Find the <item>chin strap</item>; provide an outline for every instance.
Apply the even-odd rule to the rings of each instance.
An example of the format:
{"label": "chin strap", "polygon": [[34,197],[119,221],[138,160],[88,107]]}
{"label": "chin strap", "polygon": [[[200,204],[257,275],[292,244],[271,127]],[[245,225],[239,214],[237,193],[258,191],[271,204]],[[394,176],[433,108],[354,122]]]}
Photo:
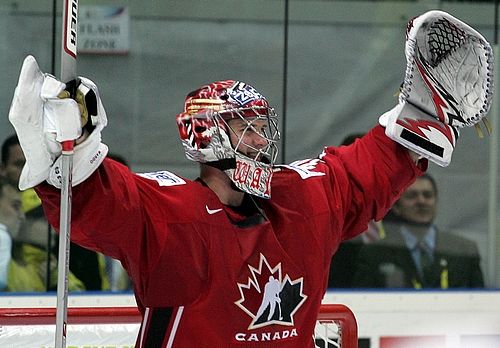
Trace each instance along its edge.
{"label": "chin strap", "polygon": [[236,159],[234,158],[227,158],[229,159],[224,159],[216,161],[210,162],[208,162],[204,163],[219,170],[224,171],[231,169],[235,169],[236,167]]}

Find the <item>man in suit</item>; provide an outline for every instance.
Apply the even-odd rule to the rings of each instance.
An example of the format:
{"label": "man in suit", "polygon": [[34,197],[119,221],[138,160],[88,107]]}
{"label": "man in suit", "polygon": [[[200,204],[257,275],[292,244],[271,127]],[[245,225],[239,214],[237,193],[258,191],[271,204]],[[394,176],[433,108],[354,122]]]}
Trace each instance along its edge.
{"label": "man in suit", "polygon": [[476,288],[484,286],[483,276],[480,266],[480,258],[477,247],[474,242],[454,234],[439,230],[434,223],[438,195],[436,183],[430,175],[426,174],[416,180],[405,192],[392,208],[391,212],[396,219],[391,221],[384,221],[386,238],[375,243],[364,245],[359,252],[354,279],[354,286],[366,288],[443,288]]}

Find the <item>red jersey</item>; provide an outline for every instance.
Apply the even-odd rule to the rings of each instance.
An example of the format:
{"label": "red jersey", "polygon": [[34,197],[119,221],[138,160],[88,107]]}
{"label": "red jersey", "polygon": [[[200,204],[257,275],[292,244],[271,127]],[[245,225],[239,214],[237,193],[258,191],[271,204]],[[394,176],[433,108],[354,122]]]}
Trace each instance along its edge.
{"label": "red jersey", "polygon": [[[166,171],[144,174],[133,174],[126,167],[108,159],[83,183],[73,188],[72,241],[120,260],[133,281],[135,294],[143,319],[137,343],[137,347],[301,347],[313,347],[313,333],[319,307],[326,289],[330,261],[340,242],[366,230],[368,220],[382,218],[393,203],[424,169],[426,160],[419,169],[412,161],[406,149],[386,137],[382,128],[378,126],[352,145],[337,148],[329,147],[317,158],[276,167],[271,184],[271,200],[257,199],[263,212],[247,217],[220,202],[216,194],[200,181],[191,181]],[[41,184],[37,189],[50,222],[57,228],[59,223],[59,191],[47,184]]]}

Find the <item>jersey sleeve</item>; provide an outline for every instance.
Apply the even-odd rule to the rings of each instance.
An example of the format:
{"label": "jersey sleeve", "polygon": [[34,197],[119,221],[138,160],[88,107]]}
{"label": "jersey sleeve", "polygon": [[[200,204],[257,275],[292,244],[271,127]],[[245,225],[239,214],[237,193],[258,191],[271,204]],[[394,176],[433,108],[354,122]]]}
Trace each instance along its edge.
{"label": "jersey sleeve", "polygon": [[[139,298],[147,301],[148,295],[160,290],[151,289],[149,284],[158,284],[153,280],[156,275],[155,268],[161,261],[163,278],[176,284],[176,292],[170,294],[168,284],[162,289],[164,298],[169,298],[168,306],[192,301],[198,296],[207,272],[204,261],[208,254],[201,238],[194,238],[193,235],[177,233],[169,228],[174,211],[179,210],[180,198],[185,187],[180,186],[161,186],[158,182],[130,172],[128,168],[110,159],[106,159],[96,172],[84,182],[72,188],[72,199],[71,240],[80,245],[120,260],[134,283],[134,288]],[[37,186],[36,190],[40,197],[48,220],[55,229],[59,231],[59,217],[60,191],[46,183]],[[165,263],[171,262],[166,268]]]}
{"label": "jersey sleeve", "polygon": [[406,148],[393,141],[386,136],[381,126],[376,126],[363,137],[357,140],[352,145],[336,147],[327,147],[321,157],[330,168],[330,183],[335,189],[331,191],[340,193],[331,198],[338,204],[339,199],[343,217],[343,240],[349,239],[366,230],[368,222],[373,219],[378,221],[384,217],[387,212],[408,186],[412,184],[416,178],[426,170],[428,162],[424,159],[415,164]]}

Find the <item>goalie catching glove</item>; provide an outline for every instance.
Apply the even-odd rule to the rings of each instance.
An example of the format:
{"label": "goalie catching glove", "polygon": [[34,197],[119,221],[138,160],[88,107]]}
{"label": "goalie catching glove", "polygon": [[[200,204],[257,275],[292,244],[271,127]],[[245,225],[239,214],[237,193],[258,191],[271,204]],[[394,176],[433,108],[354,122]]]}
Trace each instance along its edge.
{"label": "goalie catching glove", "polygon": [[493,95],[493,53],[489,44],[480,33],[461,21],[442,11],[430,11],[408,22],[405,52],[407,61],[406,73],[399,97],[399,105],[382,115],[379,120],[380,124],[385,127],[387,136],[423,157],[427,158],[441,166],[449,165],[459,134],[459,128],[475,125],[485,117],[490,108]]}
{"label": "goalie catching glove", "polygon": [[107,124],[106,114],[100,99],[96,85],[88,79],[80,76],[75,100],[68,98],[69,94],[64,90],[65,84],[59,81],[52,75],[42,73],[34,57],[28,56],[24,61],[9,113],[9,119],[15,129],[26,160],[20,177],[19,188],[23,190],[33,187],[46,180],[55,187],[61,188],[61,141],[76,141],[73,159],[73,186],[82,182],[94,172],[106,156],[108,150],[106,145],[101,143],[101,131]]}

